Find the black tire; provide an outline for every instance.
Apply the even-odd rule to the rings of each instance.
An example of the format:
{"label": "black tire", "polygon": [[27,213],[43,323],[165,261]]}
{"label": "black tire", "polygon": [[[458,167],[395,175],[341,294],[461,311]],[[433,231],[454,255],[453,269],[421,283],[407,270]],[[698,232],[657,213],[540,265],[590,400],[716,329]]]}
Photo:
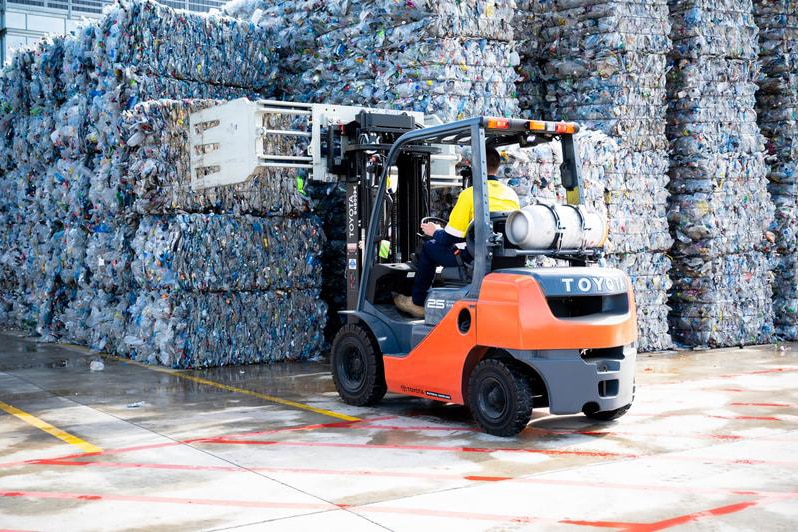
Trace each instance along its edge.
{"label": "black tire", "polygon": [[628,412],[632,405],[631,403],[629,404],[614,410],[605,411],[601,411],[590,413],[585,412],[586,417],[594,420],[601,421],[611,421],[619,418]]}
{"label": "black tire", "polygon": [[507,437],[516,435],[526,427],[531,417],[533,405],[533,397],[531,383],[517,368],[513,362],[496,359],[485,359],[477,365],[469,378],[468,393],[468,405],[475,420],[483,431],[493,435]]}
{"label": "black tire", "polygon": [[356,324],[346,324],[338,332],[333,342],[331,357],[331,367],[333,379],[337,390],[340,396],[346,403],[357,406],[362,406],[376,403],[385,395],[387,388],[385,381],[381,354],[370,333],[361,326]]}

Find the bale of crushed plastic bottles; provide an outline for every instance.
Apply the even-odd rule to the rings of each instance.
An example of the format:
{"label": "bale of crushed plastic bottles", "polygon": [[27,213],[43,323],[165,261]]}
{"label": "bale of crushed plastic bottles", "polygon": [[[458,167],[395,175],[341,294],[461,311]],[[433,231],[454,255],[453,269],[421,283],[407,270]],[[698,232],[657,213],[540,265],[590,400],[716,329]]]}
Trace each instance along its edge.
{"label": "bale of crushed plastic bottles", "polygon": [[775,332],[781,339],[798,340],[798,287],[796,283],[795,268],[798,261],[798,71],[798,3],[794,0],[755,0],[754,15],[758,26],[762,74],[758,79],[757,105],[758,123],[766,140],[769,189],[775,209],[773,222],[770,228],[773,233],[775,253],[773,264],[774,281],[773,286],[775,325]]}
{"label": "bale of crushed plastic bottles", "polygon": [[229,3],[224,9],[225,13],[248,20],[272,36],[281,55],[284,68],[281,90],[286,99],[414,110],[438,115],[445,121],[479,114],[505,116],[518,115],[515,87],[519,58],[512,42],[515,0],[497,0],[396,2],[392,0],[371,0],[356,2],[337,0],[321,3],[307,0],[277,3],[260,0],[243,0]]}
{"label": "bale of crushed plastic bottles", "polygon": [[[610,225],[609,260],[627,267],[626,272],[633,278],[645,278],[653,274],[658,280],[667,277],[669,262],[664,254],[672,245],[667,219],[668,147],[665,135],[667,54],[671,46],[667,1],[605,0],[597,2],[581,0],[523,0],[519,5],[521,22],[515,33],[527,30],[521,50],[521,72],[525,79],[518,87],[520,100],[527,106],[525,113],[547,119],[577,121],[582,127],[605,133],[615,145],[608,150],[597,144],[598,152],[589,154],[606,162],[584,168],[585,174],[604,184],[595,193],[606,194],[605,203]],[[641,292],[637,294],[641,351],[670,348],[672,343],[666,328],[647,326],[670,311],[666,304],[667,283],[658,283],[655,296]],[[543,174],[531,189],[550,196],[551,179]],[[647,267],[657,267],[656,272],[650,272]],[[652,262],[650,256],[662,257]]]}
{"label": "bale of crushed plastic bottles", "polygon": [[36,330],[44,339],[70,341],[148,361],[184,368],[305,358],[319,355],[327,308],[317,297],[322,281],[320,261],[325,240],[319,221],[307,215],[311,202],[304,194],[304,177],[293,171],[270,169],[237,186],[192,192],[188,142],[190,113],[231,98],[272,96],[279,67],[273,37],[249,22],[222,16],[179,12],[147,0],[122,0],[106,8],[100,20],[85,22],[72,36],[47,38],[31,49],[18,52],[0,76],[3,97],[0,110],[0,180],[4,186],[0,195],[1,241],[7,244],[0,255],[0,323]]}
{"label": "bale of crushed plastic bottles", "polygon": [[677,342],[689,346],[725,346],[768,342],[772,336],[774,319],[766,233],[773,218],[773,208],[767,188],[764,139],[757,124],[755,95],[760,71],[758,33],[751,0],[732,0],[720,3],[703,0],[669,0],[673,46],[670,56],[672,65],[668,77],[668,109],[667,132],[671,147],[670,190],[672,194],[668,217],[675,239],[671,254],[674,260],[670,323]]}

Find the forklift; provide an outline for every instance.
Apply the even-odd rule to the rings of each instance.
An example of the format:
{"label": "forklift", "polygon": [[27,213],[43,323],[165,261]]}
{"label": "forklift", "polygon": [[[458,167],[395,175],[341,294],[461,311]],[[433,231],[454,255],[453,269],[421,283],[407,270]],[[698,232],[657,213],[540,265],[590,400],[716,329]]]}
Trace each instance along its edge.
{"label": "forklift", "polygon": [[[594,420],[609,421],[626,414],[634,400],[637,327],[631,280],[619,270],[597,266],[602,256],[601,239],[573,238],[594,231],[582,206],[581,174],[575,135],[580,128],[572,123],[485,117],[435,124],[419,113],[317,104],[238,100],[191,115],[192,147],[238,144],[228,150],[192,149],[192,186],[198,188],[243,182],[257,165],[307,168],[312,179],[345,181],[347,309],[341,312],[343,324],[332,342],[330,371],[341,400],[356,406],[374,405],[389,392],[467,406],[479,428],[496,436],[515,436],[529,424],[533,408],[547,408],[551,414],[582,414]],[[434,221],[444,226],[447,220],[431,217],[431,187],[466,183],[455,165],[457,150],[465,147],[471,150],[471,166],[465,174],[473,185],[475,215],[464,242],[470,261],[460,261],[457,267],[440,269],[426,299],[423,320],[404,315],[393,304],[394,294],[410,292],[415,271],[414,259],[425,236],[417,231],[421,222]],[[567,206],[534,205],[512,213],[488,211],[486,149],[517,145],[524,149],[544,143],[560,143],[562,185],[567,193]],[[308,152],[302,156],[264,153],[262,139],[269,135],[308,137]],[[308,116],[308,126],[293,131],[263,128],[270,112]],[[540,268],[528,266],[530,259],[543,256],[557,259],[564,267]],[[542,224],[540,213],[551,213],[551,224]]]}

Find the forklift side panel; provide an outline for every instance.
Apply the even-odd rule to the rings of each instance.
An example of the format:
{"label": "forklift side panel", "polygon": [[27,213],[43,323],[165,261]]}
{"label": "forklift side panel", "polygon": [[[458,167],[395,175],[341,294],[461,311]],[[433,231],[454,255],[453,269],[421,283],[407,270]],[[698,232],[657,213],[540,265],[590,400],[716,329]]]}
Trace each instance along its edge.
{"label": "forklift side panel", "polygon": [[466,357],[476,345],[477,332],[476,321],[476,302],[472,300],[463,300],[456,303],[443,319],[417,347],[404,357],[383,356],[388,391],[460,404],[464,404],[462,385],[462,378]]}

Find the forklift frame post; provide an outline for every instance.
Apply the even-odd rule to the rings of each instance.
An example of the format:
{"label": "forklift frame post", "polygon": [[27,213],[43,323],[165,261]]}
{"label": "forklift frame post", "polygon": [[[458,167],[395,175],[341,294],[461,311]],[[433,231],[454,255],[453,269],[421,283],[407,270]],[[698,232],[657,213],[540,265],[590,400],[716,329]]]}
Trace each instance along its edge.
{"label": "forklift frame post", "polygon": [[[407,132],[400,136],[392,146],[386,158],[369,220],[369,224],[364,244],[363,270],[360,277],[359,292],[355,312],[359,313],[364,311],[367,288],[373,269],[375,259],[377,230],[386,191],[388,175],[402,149],[412,142],[450,138],[458,133],[470,132],[473,161],[480,161],[479,165],[472,165],[474,173],[473,177],[475,220],[481,220],[481,223],[475,223],[475,233],[477,247],[488,244],[489,217],[487,188],[485,183],[487,171],[484,155],[486,137],[482,117],[474,117],[469,119]],[[468,295],[475,298],[479,293],[482,279],[487,272],[488,258],[486,253],[476,253],[474,260],[474,273]]]}

